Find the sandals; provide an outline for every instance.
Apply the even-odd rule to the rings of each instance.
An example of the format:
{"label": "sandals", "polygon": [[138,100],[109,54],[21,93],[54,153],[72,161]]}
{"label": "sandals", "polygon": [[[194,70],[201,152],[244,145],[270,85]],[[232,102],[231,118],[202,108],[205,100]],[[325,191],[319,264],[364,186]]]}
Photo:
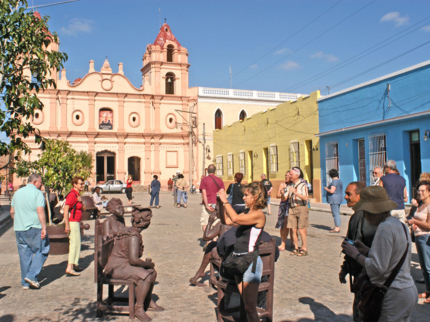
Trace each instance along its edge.
{"label": "sandals", "polygon": [[333,229],[328,232],[330,233],[340,233],[340,228],[339,230]]}
{"label": "sandals", "polygon": [[424,293],[421,293],[417,296],[420,298],[428,299],[426,298],[430,297],[430,294],[427,294],[425,291]]}
{"label": "sandals", "polygon": [[79,276],[82,274],[75,272],[77,271],[72,270],[71,272],[66,272],[66,276]]}
{"label": "sandals", "polygon": [[298,254],[300,250],[299,249],[295,249],[294,251],[289,254],[292,256],[298,255]]}
{"label": "sandals", "polygon": [[302,256],[300,257],[307,256],[308,254],[307,250],[303,250],[301,249],[297,255],[298,256]]}

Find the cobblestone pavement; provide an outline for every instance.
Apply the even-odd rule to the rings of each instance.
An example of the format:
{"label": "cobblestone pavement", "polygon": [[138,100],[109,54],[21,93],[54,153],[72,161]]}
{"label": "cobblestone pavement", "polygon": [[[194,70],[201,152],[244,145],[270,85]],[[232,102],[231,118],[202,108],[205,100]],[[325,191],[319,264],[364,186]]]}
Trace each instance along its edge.
{"label": "cobblestone pavement", "polygon": [[[151,225],[143,234],[145,249],[143,258],[151,257],[156,264],[158,275],[158,282],[154,290],[154,297],[159,305],[165,308],[165,312],[148,312],[154,321],[216,321],[216,292],[208,287],[191,287],[188,282],[198,268],[203,254],[201,237],[202,233],[199,223],[200,209],[200,195],[191,195],[189,199],[189,207],[178,209],[173,207],[171,194],[163,193],[160,197],[162,208],[153,210],[154,215]],[[39,277],[41,284],[41,290],[23,290],[20,284],[20,270],[15,238],[11,222],[0,228],[0,321],[128,321],[128,315],[107,315],[100,319],[95,317],[96,289],[94,278],[93,253],[94,249],[93,222],[89,221],[91,229],[84,234],[80,265],[85,268],[81,277],[66,277],[64,273],[67,262],[67,255],[49,256]],[[340,244],[345,232],[349,217],[342,217],[342,234],[329,234],[328,231],[333,224],[331,213],[311,212],[308,234],[309,256],[303,257],[290,256],[288,252],[282,252],[276,266],[274,310],[274,321],[351,321],[351,312],[352,295],[349,291],[349,285],[341,285],[338,281],[338,273],[341,262]],[[415,322],[430,321],[430,306],[424,306],[421,299],[411,319]],[[279,244],[279,231],[275,229],[276,215],[267,217],[266,231],[274,237]],[[135,202],[144,205],[149,204],[149,194],[135,193]],[[416,278],[420,276],[416,252],[414,249],[412,274]],[[418,284],[419,291],[424,291],[423,284]],[[277,213],[277,207],[273,207],[273,213]],[[125,202],[125,195],[120,196]]]}

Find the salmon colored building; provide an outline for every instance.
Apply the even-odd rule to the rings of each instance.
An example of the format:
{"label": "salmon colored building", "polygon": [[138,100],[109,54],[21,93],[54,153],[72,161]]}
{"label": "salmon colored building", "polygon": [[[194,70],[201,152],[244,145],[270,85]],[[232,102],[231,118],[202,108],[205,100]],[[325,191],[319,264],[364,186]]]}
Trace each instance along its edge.
{"label": "salmon colored building", "polygon": [[[148,45],[143,56],[142,81],[140,87],[135,87],[124,74],[122,62],[113,68],[106,58],[100,70],[95,70],[95,62],[91,60],[86,75],[73,81],[67,79],[66,69],[53,73],[57,85],[57,89],[49,89],[38,95],[44,105],[43,111],[36,111],[32,122],[34,126],[40,130],[43,137],[66,140],[78,151],[82,150],[90,152],[94,157],[94,169],[90,180],[92,185],[112,179],[124,180],[128,173],[132,175],[135,184],[148,185],[151,181],[153,175],[158,175],[163,188],[167,188],[167,180],[178,171],[184,174],[186,179],[198,183],[203,171],[213,160],[212,130],[223,127],[224,122],[232,122],[240,118],[277,105],[289,99],[295,99],[301,95],[280,93],[218,89],[210,89],[199,87],[189,88],[189,73],[188,52],[173,35],[169,25],[165,23],[161,27],[158,35],[153,43]],[[28,159],[35,160],[40,152],[39,147],[29,140],[28,144],[33,150]],[[206,124],[206,147],[202,145],[202,124]],[[52,44],[52,50],[59,50],[58,44]]]}

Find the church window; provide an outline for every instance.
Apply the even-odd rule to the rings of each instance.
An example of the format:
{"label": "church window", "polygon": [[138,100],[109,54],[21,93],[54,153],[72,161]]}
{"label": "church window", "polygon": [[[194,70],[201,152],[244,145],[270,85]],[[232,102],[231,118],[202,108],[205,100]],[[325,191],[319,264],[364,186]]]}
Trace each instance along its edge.
{"label": "church window", "polygon": [[219,109],[218,109],[215,114],[215,129],[222,129],[223,118],[223,114],[221,110]]}
{"label": "church window", "polygon": [[172,45],[168,45],[167,48],[167,62],[173,62],[173,56],[174,46]]}
{"label": "church window", "polygon": [[247,116],[246,112],[243,110],[240,112],[239,119],[239,120],[243,121]]}
{"label": "church window", "polygon": [[83,124],[84,122],[84,115],[82,111],[80,110],[74,110],[72,114],[72,123],[77,126],[79,126]]}
{"label": "church window", "polygon": [[165,78],[166,82],[166,94],[174,94],[174,89],[175,75],[172,73],[167,73]]}

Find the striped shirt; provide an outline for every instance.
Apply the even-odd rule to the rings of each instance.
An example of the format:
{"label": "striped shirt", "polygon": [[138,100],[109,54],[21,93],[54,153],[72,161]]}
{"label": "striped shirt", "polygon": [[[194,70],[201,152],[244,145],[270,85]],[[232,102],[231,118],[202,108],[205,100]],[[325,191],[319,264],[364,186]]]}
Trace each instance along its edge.
{"label": "striped shirt", "polygon": [[[306,206],[307,202],[306,201],[301,199],[295,194],[290,194],[289,199],[289,203],[292,208],[299,206]],[[306,183],[301,180],[299,182],[289,185],[295,188],[297,192],[297,193],[301,195],[305,195],[308,196],[308,191]]]}

